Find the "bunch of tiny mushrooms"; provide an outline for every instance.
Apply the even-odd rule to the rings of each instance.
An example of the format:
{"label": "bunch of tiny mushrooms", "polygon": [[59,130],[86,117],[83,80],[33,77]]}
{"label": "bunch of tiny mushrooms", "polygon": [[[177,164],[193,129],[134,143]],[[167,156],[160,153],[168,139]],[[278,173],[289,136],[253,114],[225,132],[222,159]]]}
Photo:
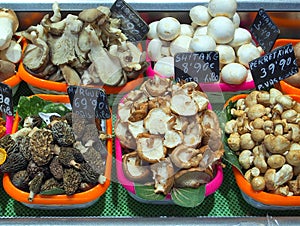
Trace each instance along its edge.
{"label": "bunch of tiny mushrooms", "polygon": [[104,175],[105,169],[105,161],[101,154],[106,151],[100,138],[104,133],[98,121],[93,122],[81,117],[77,114],[70,112],[63,116],[51,115],[50,122],[46,127],[41,127],[43,119],[38,115],[29,116],[24,119],[22,128],[12,135],[8,134],[0,139],[0,148],[5,148],[7,155],[6,161],[0,167],[0,171],[4,173],[8,173],[14,186],[28,193],[28,201],[33,202],[35,194],[51,195],[64,194],[69,196],[79,192],[88,190],[99,184],[105,183],[106,179]]}
{"label": "bunch of tiny mushrooms", "polygon": [[282,94],[278,89],[273,88],[268,91],[252,91],[247,97],[239,99],[231,110],[232,119],[225,123],[225,133],[228,134],[228,145],[238,156],[238,160],[244,172],[245,177],[256,191],[264,191],[287,196],[296,195],[300,195],[300,108],[300,104],[287,95]]}

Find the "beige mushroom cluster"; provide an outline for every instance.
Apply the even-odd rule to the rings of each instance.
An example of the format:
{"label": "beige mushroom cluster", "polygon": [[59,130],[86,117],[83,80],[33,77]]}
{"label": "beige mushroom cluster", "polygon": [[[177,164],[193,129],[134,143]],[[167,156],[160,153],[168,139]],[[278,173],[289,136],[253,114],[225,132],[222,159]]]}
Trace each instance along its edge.
{"label": "beige mushroom cluster", "polygon": [[232,119],[226,122],[225,127],[225,133],[228,134],[228,146],[238,155],[238,159],[241,166],[245,171],[245,177],[251,184],[253,189],[259,191],[265,191],[287,196],[296,195],[300,195],[300,104],[287,95],[282,94],[279,90],[273,88],[268,91],[253,91],[245,98],[240,99],[236,102],[235,107],[231,109]]}
{"label": "beige mushroom cluster", "polygon": [[154,70],[163,75],[170,77],[174,76],[174,55],[179,52],[192,52],[215,51],[219,52],[220,68],[220,73],[221,81],[228,84],[240,84],[248,80],[253,80],[250,72],[248,63],[252,60],[259,57],[262,53],[262,49],[254,44],[251,34],[247,29],[240,27],[240,18],[237,12],[237,4],[236,0],[222,1],[224,0],[210,0],[207,6],[201,5],[194,6],[189,12],[189,16],[191,20],[191,24],[181,24],[176,18],[170,17],[163,18],[158,21],[154,21],[149,25],[150,29],[147,36],[150,40],[148,45],[147,52],[150,60],[155,62],[154,66]]}
{"label": "beige mushroom cluster", "polygon": [[195,188],[212,180],[214,173],[214,166],[223,155],[221,139],[221,132],[217,115],[212,110],[208,109],[209,101],[206,95],[198,90],[196,82],[191,82],[183,84],[173,84],[172,80],[167,78],[161,78],[156,76],[144,82],[138,90],[131,91],[118,105],[118,118],[115,125],[115,133],[121,144],[129,153],[123,155],[123,167],[126,177],[133,181],[154,183],[155,193],[161,193],[166,194],[174,187],[190,187]]}
{"label": "beige mushroom cluster", "polygon": [[16,74],[16,64],[18,64],[21,59],[22,55],[22,49],[20,43],[19,45],[19,40],[15,40],[15,34],[19,26],[19,21],[15,13],[12,9],[0,8],[0,25],[1,29],[0,34],[0,82],[4,81],[12,76]]}
{"label": "beige mushroom cluster", "polygon": [[111,86],[120,86],[125,85],[127,81],[137,77],[147,68],[146,54],[135,44],[127,40],[121,29],[121,20],[116,18],[112,18],[110,9],[108,7],[100,6],[96,8],[84,9],[77,15],[69,14],[63,19],[58,3],[53,3],[53,15],[46,14],[38,25],[29,27],[24,31],[19,32],[21,36],[25,37],[29,42],[23,54],[23,62],[27,70],[32,74],[40,78],[47,79],[59,82],[65,82],[71,85],[105,84]]}

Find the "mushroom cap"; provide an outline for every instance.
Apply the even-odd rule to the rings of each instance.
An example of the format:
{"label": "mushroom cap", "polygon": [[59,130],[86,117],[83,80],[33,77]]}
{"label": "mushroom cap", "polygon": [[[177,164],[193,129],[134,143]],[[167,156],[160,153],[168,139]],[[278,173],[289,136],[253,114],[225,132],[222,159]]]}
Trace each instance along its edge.
{"label": "mushroom cap", "polygon": [[234,63],[230,63],[224,66],[221,71],[221,77],[222,81],[228,84],[239,84],[243,83],[246,79],[248,75],[248,71],[247,71],[246,67],[241,64],[233,62]]}
{"label": "mushroom cap", "polygon": [[229,18],[233,17],[233,16],[236,12],[237,8],[237,4],[236,0],[229,0],[225,1],[221,0],[210,0],[208,4],[208,11],[210,14],[210,15],[214,17],[219,16],[225,16]]}
{"label": "mushroom cap", "polygon": [[89,9],[85,9],[80,12],[78,16],[79,16],[79,20],[80,19],[83,21],[90,23],[94,22],[100,15],[103,15],[103,13],[99,10],[96,8],[91,8]]}
{"label": "mushroom cap", "polygon": [[200,150],[201,149],[197,149],[184,145],[179,145],[174,149],[170,155],[170,158],[174,165],[175,165],[180,168],[189,169],[187,168],[195,167],[198,165],[202,158],[202,154]]}
{"label": "mushroom cap", "polygon": [[163,57],[161,58],[155,63],[154,68],[155,71],[164,76],[170,78],[170,77],[174,77],[175,72],[174,67],[174,57],[169,56],[167,57]]}
{"label": "mushroom cap", "polygon": [[205,184],[209,183],[212,179],[212,172],[208,170],[204,171],[198,168],[192,168],[185,170],[181,170],[175,174],[175,178],[174,185],[176,187],[187,187],[196,188],[203,184]]}
{"label": "mushroom cap", "polygon": [[192,37],[194,33],[194,29],[192,25],[188,24],[181,24],[180,35],[185,35],[191,37]]}
{"label": "mushroom cap", "polygon": [[190,52],[189,46],[190,48],[190,43],[192,39],[190,36],[184,35],[179,35],[178,37],[171,42],[170,47],[170,52],[172,56],[176,56],[174,55],[181,52]]}
{"label": "mushroom cap", "polygon": [[197,52],[208,51],[214,51],[216,48],[216,43],[212,36],[206,35],[196,35],[198,36],[194,36],[190,41],[190,44],[189,49],[190,47],[191,51]]}
{"label": "mushroom cap", "polygon": [[15,10],[4,8],[0,8],[0,18],[8,18],[12,20],[13,28],[13,32],[16,32],[19,26],[19,21],[17,16],[15,12],[13,11]]}
{"label": "mushroom cap", "polygon": [[237,47],[242,45],[245,44],[250,43],[252,41],[252,37],[250,32],[247,29],[239,27],[235,29],[234,34],[233,40],[229,43],[228,44],[233,47]]}
{"label": "mushroom cap", "polygon": [[155,61],[159,60],[162,56],[161,50],[163,45],[163,43],[161,39],[157,38],[153,38],[148,44],[147,48],[147,52],[149,57],[151,61]]}
{"label": "mushroom cap", "polygon": [[259,57],[260,57],[261,54],[259,50],[254,44],[251,43],[247,43],[240,46],[237,51],[237,56],[239,63],[243,64],[244,66],[249,67],[249,62]]}
{"label": "mushroom cap", "polygon": [[228,43],[233,39],[235,30],[233,22],[228,17],[222,16],[217,16],[210,20],[210,21],[207,26],[207,34],[214,38],[215,42],[218,44],[224,44]]}
{"label": "mushroom cap", "polygon": [[194,33],[193,37],[201,35],[206,35],[207,33],[207,26],[200,26],[196,28]]}
{"label": "mushroom cap", "polygon": [[157,25],[157,33],[160,38],[167,41],[170,41],[176,38],[180,33],[180,27],[181,29],[180,23],[176,18],[172,17],[165,17],[160,20],[159,21]]}
{"label": "mushroom cap", "polygon": [[190,9],[189,16],[191,18],[192,22],[198,25],[203,26],[207,25],[211,18],[211,16],[208,11],[207,7],[202,5],[199,5],[195,6]]}
{"label": "mushroom cap", "polygon": [[159,21],[154,21],[150,23],[149,26],[149,30],[147,34],[147,38],[150,39],[158,38],[157,29],[157,25]]}
{"label": "mushroom cap", "polygon": [[218,51],[219,55],[219,61],[221,64],[225,64],[232,63],[234,62],[236,58],[234,49],[231,46],[227,45],[221,44],[216,46],[216,51]]}
{"label": "mushroom cap", "polygon": [[191,116],[195,115],[198,111],[198,106],[193,99],[189,96],[185,94],[180,94],[180,93],[172,96],[171,101],[171,110],[175,113],[182,116]]}

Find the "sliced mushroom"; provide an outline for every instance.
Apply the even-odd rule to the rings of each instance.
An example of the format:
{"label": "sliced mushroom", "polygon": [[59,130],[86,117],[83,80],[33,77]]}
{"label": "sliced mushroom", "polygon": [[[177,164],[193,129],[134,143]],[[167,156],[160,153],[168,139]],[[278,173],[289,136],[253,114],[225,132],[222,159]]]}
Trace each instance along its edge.
{"label": "sliced mushroom", "polygon": [[168,148],[174,148],[181,144],[183,141],[183,134],[180,132],[178,132],[174,130],[169,130],[167,131],[166,132],[164,138],[164,143],[163,141],[164,146],[166,146]]}
{"label": "sliced mushroom", "polygon": [[155,108],[150,110],[147,116],[144,120],[144,125],[147,130],[152,134],[165,134],[168,130],[169,125],[169,121],[172,117],[164,112],[162,109],[158,108]]}
{"label": "sliced mushroom", "polygon": [[162,193],[165,195],[167,195],[171,189],[174,183],[174,169],[172,164],[169,158],[166,158],[159,162],[151,165],[151,170],[153,174],[153,177],[155,181],[155,188],[154,192],[157,193]]}
{"label": "sliced mushroom", "polygon": [[136,142],[135,138],[130,132],[128,128],[128,124],[123,122],[119,119],[118,118],[115,124],[115,133],[116,135],[119,139],[121,144],[125,147],[135,150],[136,148]]}
{"label": "sliced mushroom", "polygon": [[144,124],[143,120],[139,120],[141,121],[131,122],[128,123],[128,128],[130,132],[133,136],[134,138],[138,137],[139,134],[147,132],[148,131],[144,128],[143,124]]}
{"label": "sliced mushroom", "polygon": [[180,187],[187,188],[185,187],[192,188],[198,188],[200,185],[209,183],[212,179],[212,172],[208,170],[206,170],[204,171],[199,168],[192,168],[185,170],[181,170],[175,174],[175,179],[174,186],[180,188]]}
{"label": "sliced mushroom", "polygon": [[143,134],[139,134],[139,135],[136,140],[137,146],[137,151],[140,158],[150,163],[153,163],[161,161],[165,156],[167,151],[166,147],[163,146],[163,140],[164,139],[159,136],[145,133]]}
{"label": "sliced mushroom", "polygon": [[185,145],[179,145],[174,149],[170,155],[169,155],[171,160],[178,168],[182,168],[187,169],[192,167],[196,167],[202,159],[202,154],[200,150],[198,149],[192,148]]}
{"label": "sliced mushroom", "polygon": [[71,67],[67,65],[62,65],[61,64],[60,69],[64,78],[68,85],[74,85],[79,86],[81,84],[81,80],[80,77],[76,71]]}
{"label": "sliced mushroom", "polygon": [[191,116],[195,115],[198,111],[198,106],[193,99],[189,96],[185,94],[176,94],[172,96],[171,101],[171,105],[170,107],[173,112],[179,115],[184,116]]}
{"label": "sliced mushroom", "polygon": [[151,172],[148,166],[143,165],[141,164],[141,160],[138,155],[137,152],[133,152],[123,155],[122,159],[123,163],[123,171],[126,177],[131,180],[140,182],[142,181],[149,180],[149,177]]}
{"label": "sliced mushroom", "polygon": [[171,86],[171,81],[170,79],[166,79],[156,76],[152,79],[148,80],[141,86],[141,90],[143,90],[151,96],[154,97],[162,96],[165,95],[165,94]]}
{"label": "sliced mushroom", "polygon": [[201,125],[194,119],[189,122],[189,124],[183,134],[184,135],[184,139],[183,142],[186,146],[191,147],[196,147],[201,143],[203,134],[203,130]]}

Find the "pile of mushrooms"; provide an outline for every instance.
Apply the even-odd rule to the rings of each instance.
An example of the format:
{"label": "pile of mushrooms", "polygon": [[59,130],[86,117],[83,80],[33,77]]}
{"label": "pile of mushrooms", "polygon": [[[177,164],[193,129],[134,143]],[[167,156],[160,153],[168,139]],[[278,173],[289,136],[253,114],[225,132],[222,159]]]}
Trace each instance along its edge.
{"label": "pile of mushrooms", "polygon": [[16,74],[16,64],[21,60],[22,54],[22,49],[20,43],[19,45],[19,40],[15,40],[15,34],[19,26],[19,21],[15,13],[12,9],[0,8],[0,25],[1,29],[0,36],[0,82],[4,81],[12,76]]}
{"label": "pile of mushrooms", "polygon": [[154,70],[160,74],[169,77],[174,77],[174,55],[179,52],[193,52],[216,51],[219,53],[220,67],[220,74],[221,82],[229,84],[239,84],[252,79],[248,63],[252,60],[259,57],[262,53],[262,49],[254,44],[251,34],[247,29],[240,27],[240,17],[236,11],[237,7],[237,0],[222,1],[224,0],[210,0],[207,7],[203,5],[198,5],[192,8],[189,13],[191,24],[181,24],[176,18],[170,17],[163,18],[158,21],[154,21],[149,24],[150,29],[147,36],[150,39],[147,50],[148,55],[151,61],[155,62]]}
{"label": "pile of mushrooms", "polygon": [[65,82],[71,85],[76,85],[101,84],[112,86],[120,86],[125,85],[127,81],[137,77],[147,68],[146,57],[146,53],[141,51],[134,43],[130,42],[120,29],[121,20],[116,18],[111,18],[111,13],[109,8],[102,6],[81,11],[78,15],[68,14],[63,20],[58,3],[53,3],[53,16],[48,14],[43,17],[40,24],[30,27],[24,31],[19,32],[21,36],[25,37],[29,42],[23,54],[23,63],[28,71],[35,76],[41,78],[59,82]]}
{"label": "pile of mushrooms", "polygon": [[155,77],[144,82],[138,90],[131,91],[118,105],[118,117],[115,126],[115,133],[120,142],[123,147],[123,170],[126,177],[130,180],[141,183],[154,184],[154,193],[168,194],[173,187],[189,187],[196,188],[211,181],[214,176],[214,167],[219,161],[223,154],[221,139],[221,132],[217,115],[214,111],[208,109],[209,101],[207,97],[203,92],[199,91],[195,82],[191,82],[183,84],[173,84],[172,79]]}
{"label": "pile of mushrooms", "polygon": [[252,91],[247,97],[238,100],[235,107],[231,109],[232,119],[226,122],[225,129],[225,133],[228,134],[228,145],[238,156],[238,160],[243,170],[245,170],[244,175],[247,180],[251,183],[253,189],[257,191],[264,191],[287,196],[296,195],[300,195],[300,104],[287,95],[283,95],[279,90],[273,88],[268,91]]}

